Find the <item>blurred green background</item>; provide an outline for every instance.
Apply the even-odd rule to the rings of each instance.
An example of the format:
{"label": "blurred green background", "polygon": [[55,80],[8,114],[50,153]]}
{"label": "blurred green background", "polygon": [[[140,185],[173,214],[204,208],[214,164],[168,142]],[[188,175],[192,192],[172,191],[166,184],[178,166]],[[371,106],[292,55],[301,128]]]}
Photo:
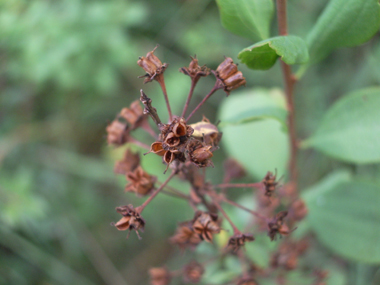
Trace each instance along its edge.
{"label": "blurred green background", "polygon": [[[145,200],[123,192],[126,178],[113,175],[113,163],[122,156],[123,149],[114,149],[106,145],[105,128],[120,110],[138,98],[141,87],[152,99],[157,110],[164,110],[164,102],[159,86],[154,82],[143,86],[143,79],[137,79],[145,73],[136,63],[139,56],[143,56],[159,44],[156,55],[169,66],[165,73],[168,92],[174,114],[181,111],[190,87],[190,79],[177,71],[190,63],[189,56],[196,54],[200,64],[215,69],[226,55],[236,60],[238,52],[252,43],[228,32],[221,26],[216,2],[209,0],[136,1],[128,0],[88,1],[84,0],[2,0],[0,4],[0,269],[0,284],[148,284],[147,271],[150,267],[166,264],[174,270],[195,256],[197,252],[188,252],[182,255],[168,243],[167,239],[175,230],[177,223],[192,217],[192,210],[184,202],[161,194],[143,214],[148,224],[140,242],[133,232],[127,242],[125,232],[119,232],[109,224],[119,219],[114,207],[131,203],[137,205]],[[306,138],[313,132],[327,107],[345,93],[352,90],[380,84],[380,35],[360,47],[339,50],[330,55],[328,59],[310,69],[297,87],[295,95],[299,138]],[[308,187],[339,166],[351,167],[312,150],[306,150],[299,156],[301,190]],[[328,1],[309,1],[289,0],[289,22],[291,33],[304,37]],[[369,266],[338,259],[348,284],[380,284],[380,272],[377,266]],[[243,93],[253,87],[282,88],[281,71],[278,62],[275,67],[266,72],[249,70],[243,65],[238,66],[248,81]],[[226,96],[220,90],[202,109],[213,123],[218,119],[218,107]],[[213,158],[216,168],[209,171],[210,180],[221,183],[222,171],[221,163],[227,155],[222,146]],[[149,173],[162,177],[163,166],[158,156],[149,155],[143,158],[143,165]],[[195,91],[192,107],[212,88],[215,79],[211,76],[200,81]],[[356,166],[356,170],[379,182],[380,166]],[[189,186],[175,180],[173,184],[185,192]],[[167,112],[163,111],[160,116],[166,121]],[[149,144],[150,138],[137,134]],[[192,119],[202,119],[200,113]],[[249,181],[261,179],[253,176]],[[329,257],[329,251],[321,249]]]}

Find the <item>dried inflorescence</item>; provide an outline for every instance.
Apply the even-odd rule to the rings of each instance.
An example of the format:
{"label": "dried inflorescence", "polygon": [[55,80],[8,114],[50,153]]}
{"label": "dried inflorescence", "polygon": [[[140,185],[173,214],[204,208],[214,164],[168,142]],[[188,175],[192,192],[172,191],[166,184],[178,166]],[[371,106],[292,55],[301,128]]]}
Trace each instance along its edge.
{"label": "dried inflorescence", "polygon": [[[162,122],[158,111],[153,105],[153,101],[140,89],[140,101],[135,101],[127,108],[123,108],[113,121],[107,127],[107,141],[109,145],[119,147],[129,142],[147,149],[149,153],[153,153],[161,157],[166,167],[165,172],[170,169],[171,173],[165,182],[158,182],[156,177],[144,170],[140,164],[140,156],[127,147],[122,160],[116,162],[114,172],[125,176],[128,183],[124,189],[128,192],[133,192],[138,196],[149,196],[140,207],[135,208],[131,205],[117,207],[116,211],[123,216],[118,222],[113,224],[119,230],[134,230],[140,239],[139,232],[144,230],[145,221],[141,216],[142,210],[160,193],[166,193],[186,200],[194,211],[194,217],[190,220],[179,223],[178,227],[170,242],[178,246],[182,251],[187,248],[193,249],[203,241],[212,243],[221,231],[221,215],[231,226],[233,231],[228,240],[221,237],[217,243],[224,242],[220,249],[220,259],[231,254],[239,257],[244,273],[230,281],[236,285],[254,285],[258,284],[255,280],[261,271],[251,269],[255,266],[241,249],[246,243],[255,241],[253,234],[241,232],[223,208],[224,202],[253,214],[252,219],[244,231],[265,227],[271,240],[275,240],[278,234],[287,236],[291,231],[288,226],[304,218],[307,213],[306,205],[298,196],[296,192],[288,195],[283,191],[274,196],[278,186],[277,173],[268,172],[261,182],[250,184],[228,184],[234,180],[244,177],[246,172],[239,162],[229,158],[224,165],[224,176],[222,180],[224,184],[212,185],[206,178],[205,172],[207,167],[214,166],[212,159],[219,146],[222,136],[217,124],[211,123],[204,115],[201,121],[194,123],[188,121],[216,91],[222,89],[229,95],[231,91],[245,85],[246,81],[241,72],[231,58],[227,57],[214,71],[204,65],[200,67],[197,57],[193,57],[188,67],[183,67],[179,71],[191,78],[190,91],[181,116],[172,115],[163,75],[168,66],[154,54],[157,47],[144,57],[140,57],[137,63],[146,71],[144,83],[157,81],[162,89],[169,115],[168,123]],[[168,285],[175,276],[182,275],[184,282],[191,283],[199,283],[205,271],[204,264],[194,261],[179,270],[171,272],[165,267],[151,268],[149,272],[151,285]],[[294,269],[297,265],[297,260],[305,246],[297,245],[286,240],[273,255],[270,270],[279,267],[285,269]],[[257,209],[254,211],[227,198],[227,188],[240,185],[263,190],[256,192]],[[215,74],[216,79],[214,87],[194,109],[185,120],[185,115],[197,82],[211,73]],[[188,194],[167,185],[175,175],[190,185]],[[151,142],[145,143],[135,139],[133,131],[140,128],[152,137]],[[148,117],[152,119],[157,128],[155,132],[149,124]],[[279,209],[290,208],[275,214]],[[222,189],[221,193],[215,189]]]}

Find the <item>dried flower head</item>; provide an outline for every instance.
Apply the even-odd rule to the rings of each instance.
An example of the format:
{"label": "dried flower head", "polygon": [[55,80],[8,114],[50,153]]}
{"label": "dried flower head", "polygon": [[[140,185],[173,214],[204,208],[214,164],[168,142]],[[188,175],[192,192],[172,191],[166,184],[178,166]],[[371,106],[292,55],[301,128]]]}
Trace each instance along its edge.
{"label": "dried flower head", "polygon": [[256,282],[253,278],[249,277],[244,277],[240,279],[239,279],[236,284],[239,285],[258,285],[260,284]]}
{"label": "dried flower head", "polygon": [[107,142],[109,145],[120,146],[126,143],[128,139],[129,132],[128,125],[125,123],[121,122],[117,119],[116,119],[110,123],[107,127],[106,129],[107,133]]}
{"label": "dried flower head", "polygon": [[305,203],[302,199],[296,199],[290,206],[289,213],[289,217],[295,221],[299,221],[303,219],[308,213],[308,211],[307,207]]}
{"label": "dried flower head", "polygon": [[154,51],[158,48],[158,44],[152,51],[147,53],[146,57],[140,57],[138,61],[137,62],[138,65],[143,68],[146,72],[146,74],[139,77],[146,77],[144,81],[144,83],[146,83],[150,82],[155,79],[157,80],[157,77],[161,75],[165,70],[168,65],[166,63],[162,64],[162,63],[158,58],[158,57],[154,55]]}
{"label": "dried flower head", "polygon": [[242,234],[238,233],[240,234],[235,234],[229,239],[227,247],[233,251],[234,252],[238,251],[240,248],[244,246],[246,242],[249,242],[254,241],[254,238],[252,234]]}
{"label": "dried flower head", "polygon": [[278,182],[276,182],[276,178],[277,174],[278,173],[274,174],[272,172],[268,171],[262,182],[264,184],[265,194],[266,196],[271,197],[273,194],[278,184]]}
{"label": "dried flower head", "polygon": [[132,152],[130,148],[127,148],[125,152],[124,151],[124,156],[122,160],[118,161],[115,163],[114,172],[118,174],[125,174],[136,169],[140,164],[140,157],[138,153],[136,153]]}
{"label": "dried flower head", "polygon": [[172,278],[170,273],[166,267],[160,267],[156,268],[153,268],[149,269],[150,280],[150,284],[153,285],[169,285],[171,281],[171,277]]}
{"label": "dried flower head", "polygon": [[216,77],[221,80],[223,87],[224,91],[226,92],[228,97],[230,91],[231,91],[240,87],[241,86],[246,84],[246,81],[241,72],[237,70],[237,65],[233,63],[233,62],[232,58],[226,57],[224,61],[218,66],[217,70],[213,72]]}
{"label": "dried flower head", "polygon": [[205,270],[203,266],[197,262],[196,261],[192,261],[192,262],[186,265],[183,270],[183,278],[185,282],[190,283],[199,283],[201,280]]}
{"label": "dried flower head", "polygon": [[210,145],[206,145],[199,141],[194,139],[195,140],[190,141],[188,145],[187,144],[187,149],[189,160],[193,163],[198,167],[203,167],[214,166],[210,158],[212,158],[214,148]]}
{"label": "dried flower head", "polygon": [[170,242],[177,245],[182,249],[184,249],[187,247],[191,247],[191,248],[195,247],[202,241],[198,234],[195,232],[192,225],[193,223],[192,221],[188,221],[180,224],[176,231],[175,235],[170,238]]}
{"label": "dried flower head", "polygon": [[268,230],[269,228],[268,234],[273,242],[274,238],[275,239],[277,234],[283,235],[287,235],[296,229],[294,229],[290,232],[288,226],[284,224],[284,218],[287,216],[288,212],[286,211],[280,211],[268,224]]}
{"label": "dried flower head", "polygon": [[141,217],[139,212],[134,209],[132,205],[124,205],[126,206],[121,206],[116,208],[116,211],[123,216],[117,223],[113,223],[110,225],[114,225],[119,231],[129,230],[127,237],[128,238],[131,230],[135,230],[136,233],[139,239],[141,239],[140,234],[139,236],[138,230],[144,231],[145,221],[142,217]]}
{"label": "dried flower head", "polygon": [[297,251],[297,246],[295,243],[291,242],[285,242],[280,245],[280,246],[277,252],[276,252],[272,255],[270,263],[273,268],[277,268],[280,267],[286,270],[293,270],[297,268],[298,264],[298,257],[299,255]]}
{"label": "dried flower head", "polygon": [[191,56],[192,61],[190,62],[189,67],[182,67],[180,70],[180,72],[184,73],[186,75],[190,76],[194,83],[192,84],[195,84],[200,78],[201,77],[205,77],[209,75],[210,73],[210,69],[205,66],[199,66],[198,61],[195,54],[194,58],[192,57]]}
{"label": "dried flower head", "polygon": [[144,115],[143,110],[138,99],[137,101],[132,102],[130,106],[130,108],[123,108],[118,116],[126,120],[130,125],[130,129],[133,130],[137,128],[141,123],[144,118],[146,118],[146,115]]}
{"label": "dried flower head", "polygon": [[156,182],[156,177],[154,176],[149,175],[148,173],[143,170],[141,166],[138,166],[135,170],[127,173],[126,176],[127,179],[130,183],[125,187],[125,191],[134,192],[139,196],[143,196],[148,194],[152,191],[154,187],[154,183]]}
{"label": "dried flower head", "polygon": [[193,221],[193,226],[194,232],[198,234],[201,239],[210,242],[213,240],[213,234],[217,234],[220,233],[220,228],[218,220],[218,216],[216,214],[206,213],[208,212],[197,211],[195,214]]}

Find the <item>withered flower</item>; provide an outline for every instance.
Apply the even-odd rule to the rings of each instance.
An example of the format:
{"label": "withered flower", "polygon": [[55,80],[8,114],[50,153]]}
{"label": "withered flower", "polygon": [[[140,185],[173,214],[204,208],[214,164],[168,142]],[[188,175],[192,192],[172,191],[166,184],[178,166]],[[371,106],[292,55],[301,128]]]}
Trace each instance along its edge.
{"label": "withered flower", "polygon": [[184,267],[183,274],[183,278],[185,282],[190,283],[199,283],[201,280],[205,270],[203,266],[197,262],[196,261],[192,261],[192,262],[188,264]]}
{"label": "withered flower", "polygon": [[121,122],[117,119],[116,119],[110,123],[107,127],[106,129],[107,133],[107,142],[109,145],[120,146],[126,143],[128,139],[129,132],[128,125],[125,123]]}
{"label": "withered flower", "polygon": [[122,160],[118,161],[115,163],[114,172],[118,174],[125,174],[136,169],[139,166],[140,162],[140,157],[138,153],[135,153],[130,150],[130,148],[127,148],[124,154],[124,156]]}
{"label": "withered flower", "polygon": [[135,170],[127,173],[126,176],[127,179],[130,183],[125,187],[125,191],[135,192],[137,195],[142,196],[149,194],[153,189],[154,188],[154,184],[156,181],[156,177],[150,175],[143,170],[141,166],[138,166]]}
{"label": "withered flower", "polygon": [[254,238],[252,234],[235,234],[229,239],[227,247],[233,251],[234,252],[238,251],[241,247],[245,245],[246,242],[249,242],[254,241]]}
{"label": "withered flower", "polygon": [[273,173],[269,171],[268,171],[263,180],[262,181],[263,185],[264,183],[265,194],[266,196],[271,197],[273,194],[278,184],[278,182],[276,182],[276,179],[277,173],[273,175]]}
{"label": "withered flower", "polygon": [[291,205],[289,211],[289,217],[295,221],[299,221],[303,219],[308,213],[308,211],[307,207],[305,203],[302,199],[296,199]]}
{"label": "withered flower", "polygon": [[153,51],[147,53],[146,57],[140,57],[138,61],[137,62],[138,65],[143,68],[146,72],[147,73],[143,76],[139,76],[142,77],[146,77],[144,81],[144,83],[146,83],[150,82],[155,79],[157,80],[157,77],[161,75],[165,70],[168,65],[166,63],[162,64],[162,62],[154,55],[154,51],[157,49],[158,45],[153,49]]}
{"label": "withered flower", "polygon": [[241,86],[246,84],[246,81],[241,72],[237,70],[237,65],[233,63],[232,59],[228,57],[226,57],[224,61],[218,66],[217,70],[213,72],[216,77],[222,81],[224,91],[229,95],[230,91],[236,89]]}
{"label": "withered flower", "polygon": [[156,268],[150,268],[149,270],[150,280],[150,284],[153,285],[169,285],[172,277],[170,273],[166,267],[160,267]]}
{"label": "withered flower", "polygon": [[187,221],[182,223],[181,223],[177,229],[175,235],[170,238],[170,242],[174,244],[177,244],[181,249],[185,249],[186,247],[190,247],[192,248],[196,246],[202,241],[198,234],[195,232],[192,226],[192,221]]}
{"label": "withered flower", "polygon": [[123,108],[120,113],[119,116],[125,119],[130,125],[131,130],[133,130],[137,128],[141,122],[146,116],[144,115],[143,110],[138,99],[137,101],[132,102],[130,106],[130,108]]}
{"label": "withered flower", "polygon": [[239,285],[258,285],[260,284],[256,282],[253,278],[248,277],[244,277],[240,279],[239,279],[236,284]]}
{"label": "withered flower", "polygon": [[199,66],[198,61],[198,60],[195,55],[193,59],[193,57],[191,57],[192,61],[190,62],[189,67],[182,67],[180,70],[180,72],[184,73],[186,75],[190,76],[194,83],[192,84],[195,84],[200,78],[201,77],[205,77],[209,75],[210,73],[210,69],[205,66]]}
{"label": "withered flower", "polygon": [[218,220],[218,216],[215,214],[199,211],[198,210],[195,214],[193,221],[193,226],[194,232],[198,234],[201,239],[210,242],[213,240],[213,234],[217,234],[220,233],[220,228]]}
{"label": "withered flower", "polygon": [[190,141],[187,147],[188,154],[189,160],[193,163],[198,167],[205,167],[212,166],[213,168],[213,162],[209,159],[213,156],[212,152],[214,148],[212,146],[203,144],[199,141],[195,139],[191,141]]}
{"label": "withered flower", "polygon": [[121,206],[116,208],[116,211],[123,216],[117,223],[111,223],[111,225],[115,226],[119,231],[129,230],[127,237],[128,238],[131,230],[135,230],[136,233],[139,239],[141,239],[140,234],[139,236],[138,230],[144,231],[145,221],[140,215],[133,207],[132,205],[127,205],[125,206]]}
{"label": "withered flower", "polygon": [[268,234],[272,241],[275,239],[277,234],[283,235],[287,235],[293,231],[296,229],[294,229],[290,231],[287,225],[284,224],[284,218],[287,216],[288,212],[286,211],[280,211],[268,224],[268,230],[269,228]]}

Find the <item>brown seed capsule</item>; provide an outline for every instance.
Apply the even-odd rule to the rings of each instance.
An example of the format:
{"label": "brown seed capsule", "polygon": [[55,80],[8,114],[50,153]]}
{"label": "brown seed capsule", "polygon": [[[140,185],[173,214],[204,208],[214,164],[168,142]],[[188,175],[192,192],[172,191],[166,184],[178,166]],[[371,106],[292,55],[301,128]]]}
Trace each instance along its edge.
{"label": "brown seed capsule", "polygon": [[151,144],[151,146],[150,151],[148,153],[152,152],[160,156],[164,156],[164,155],[166,152],[167,151],[163,149],[162,142],[157,141]]}
{"label": "brown seed capsule", "polygon": [[194,232],[198,234],[201,239],[207,241],[207,242],[211,242],[213,238],[213,234],[217,234],[220,233],[220,227],[218,221],[218,217],[216,214],[212,214],[200,211],[196,211],[193,221],[193,226]]}
{"label": "brown seed capsule", "polygon": [[199,283],[201,280],[205,270],[203,266],[197,262],[196,261],[192,261],[192,262],[186,265],[183,270],[183,280],[187,283]]}
{"label": "brown seed capsule", "polygon": [[171,275],[167,268],[165,267],[160,267],[158,268],[150,268],[149,270],[150,280],[150,284],[153,285],[169,285],[171,281]]}
{"label": "brown seed capsule", "polygon": [[116,119],[109,124],[106,129],[107,133],[107,141],[109,145],[120,146],[126,143],[128,139],[129,131],[127,124],[121,122]]}
{"label": "brown seed capsule", "polygon": [[254,238],[252,234],[235,234],[229,239],[227,247],[233,251],[234,252],[238,251],[240,248],[244,246],[246,242],[249,242],[254,241]]}
{"label": "brown seed capsule", "polygon": [[146,78],[143,83],[147,83],[155,79],[157,79],[156,77],[164,72],[167,66],[167,64],[166,63],[162,64],[162,63],[154,54],[154,52],[158,46],[156,46],[153,50],[153,51],[147,53],[146,57],[140,57],[138,61],[136,63],[146,71],[145,75],[140,77],[146,77]]}
{"label": "brown seed capsule", "polygon": [[166,144],[171,148],[178,146],[180,142],[180,138],[173,133],[169,133],[166,137],[165,140],[165,144]]}
{"label": "brown seed capsule", "polygon": [[192,221],[188,221],[180,224],[176,231],[175,235],[174,236],[170,238],[170,242],[174,244],[177,244],[181,249],[185,249],[186,247],[190,247],[192,248],[196,246],[202,241],[198,234],[194,231],[192,226],[193,222]]}
{"label": "brown seed capsule", "polygon": [[194,58],[192,56],[192,61],[190,62],[189,67],[182,67],[179,71],[191,77],[193,81],[197,82],[200,78],[200,77],[204,77],[209,75],[210,74],[210,70],[206,66],[202,66],[200,67],[198,63],[198,60],[195,55]]}
{"label": "brown seed capsule", "polygon": [[114,172],[118,174],[124,174],[124,175],[128,172],[132,171],[136,169],[140,163],[140,158],[138,153],[135,153],[130,150],[130,148],[127,148],[124,154],[123,160],[117,161],[114,168]]}
{"label": "brown seed capsule", "polygon": [[262,181],[263,185],[264,185],[265,193],[266,196],[271,197],[276,189],[277,184],[278,186],[278,182],[276,182],[276,179],[277,173],[273,175],[273,173],[269,171],[268,171],[266,175]]}
{"label": "brown seed capsule", "polygon": [[175,123],[173,127],[173,133],[178,137],[184,136],[187,135],[187,127],[186,123],[182,117],[179,122]]}
{"label": "brown seed capsule", "polygon": [[299,221],[303,219],[308,213],[308,211],[307,207],[305,203],[302,199],[298,199],[292,203],[289,210],[289,217],[295,221]]}
{"label": "brown seed capsule", "polygon": [[284,235],[288,235],[293,231],[296,229],[294,229],[290,231],[289,230],[288,226],[284,224],[284,218],[287,216],[288,212],[286,211],[280,211],[268,224],[268,234],[273,242],[274,239],[276,239],[277,234]]}
{"label": "brown seed capsule", "polygon": [[224,61],[219,65],[216,71],[213,71],[214,75],[220,80],[221,80],[224,90],[227,94],[227,96],[229,95],[230,91],[236,89],[241,86],[246,84],[246,81],[241,72],[237,70],[237,65],[232,62],[234,61],[230,58],[226,57]]}
{"label": "brown seed capsule", "polygon": [[143,170],[141,166],[138,166],[135,170],[127,173],[126,176],[127,180],[131,183],[125,187],[125,191],[135,192],[138,196],[143,196],[148,194],[152,191],[154,187],[154,183],[156,182],[156,177],[150,175]]}
{"label": "brown seed capsule", "polygon": [[114,225],[119,231],[129,230],[127,237],[128,238],[131,230],[135,230],[137,235],[140,240],[141,238],[139,235],[138,230],[144,231],[145,221],[140,215],[133,207],[132,205],[127,205],[125,206],[121,206],[116,208],[116,211],[123,216],[117,223],[113,223],[110,225]]}

